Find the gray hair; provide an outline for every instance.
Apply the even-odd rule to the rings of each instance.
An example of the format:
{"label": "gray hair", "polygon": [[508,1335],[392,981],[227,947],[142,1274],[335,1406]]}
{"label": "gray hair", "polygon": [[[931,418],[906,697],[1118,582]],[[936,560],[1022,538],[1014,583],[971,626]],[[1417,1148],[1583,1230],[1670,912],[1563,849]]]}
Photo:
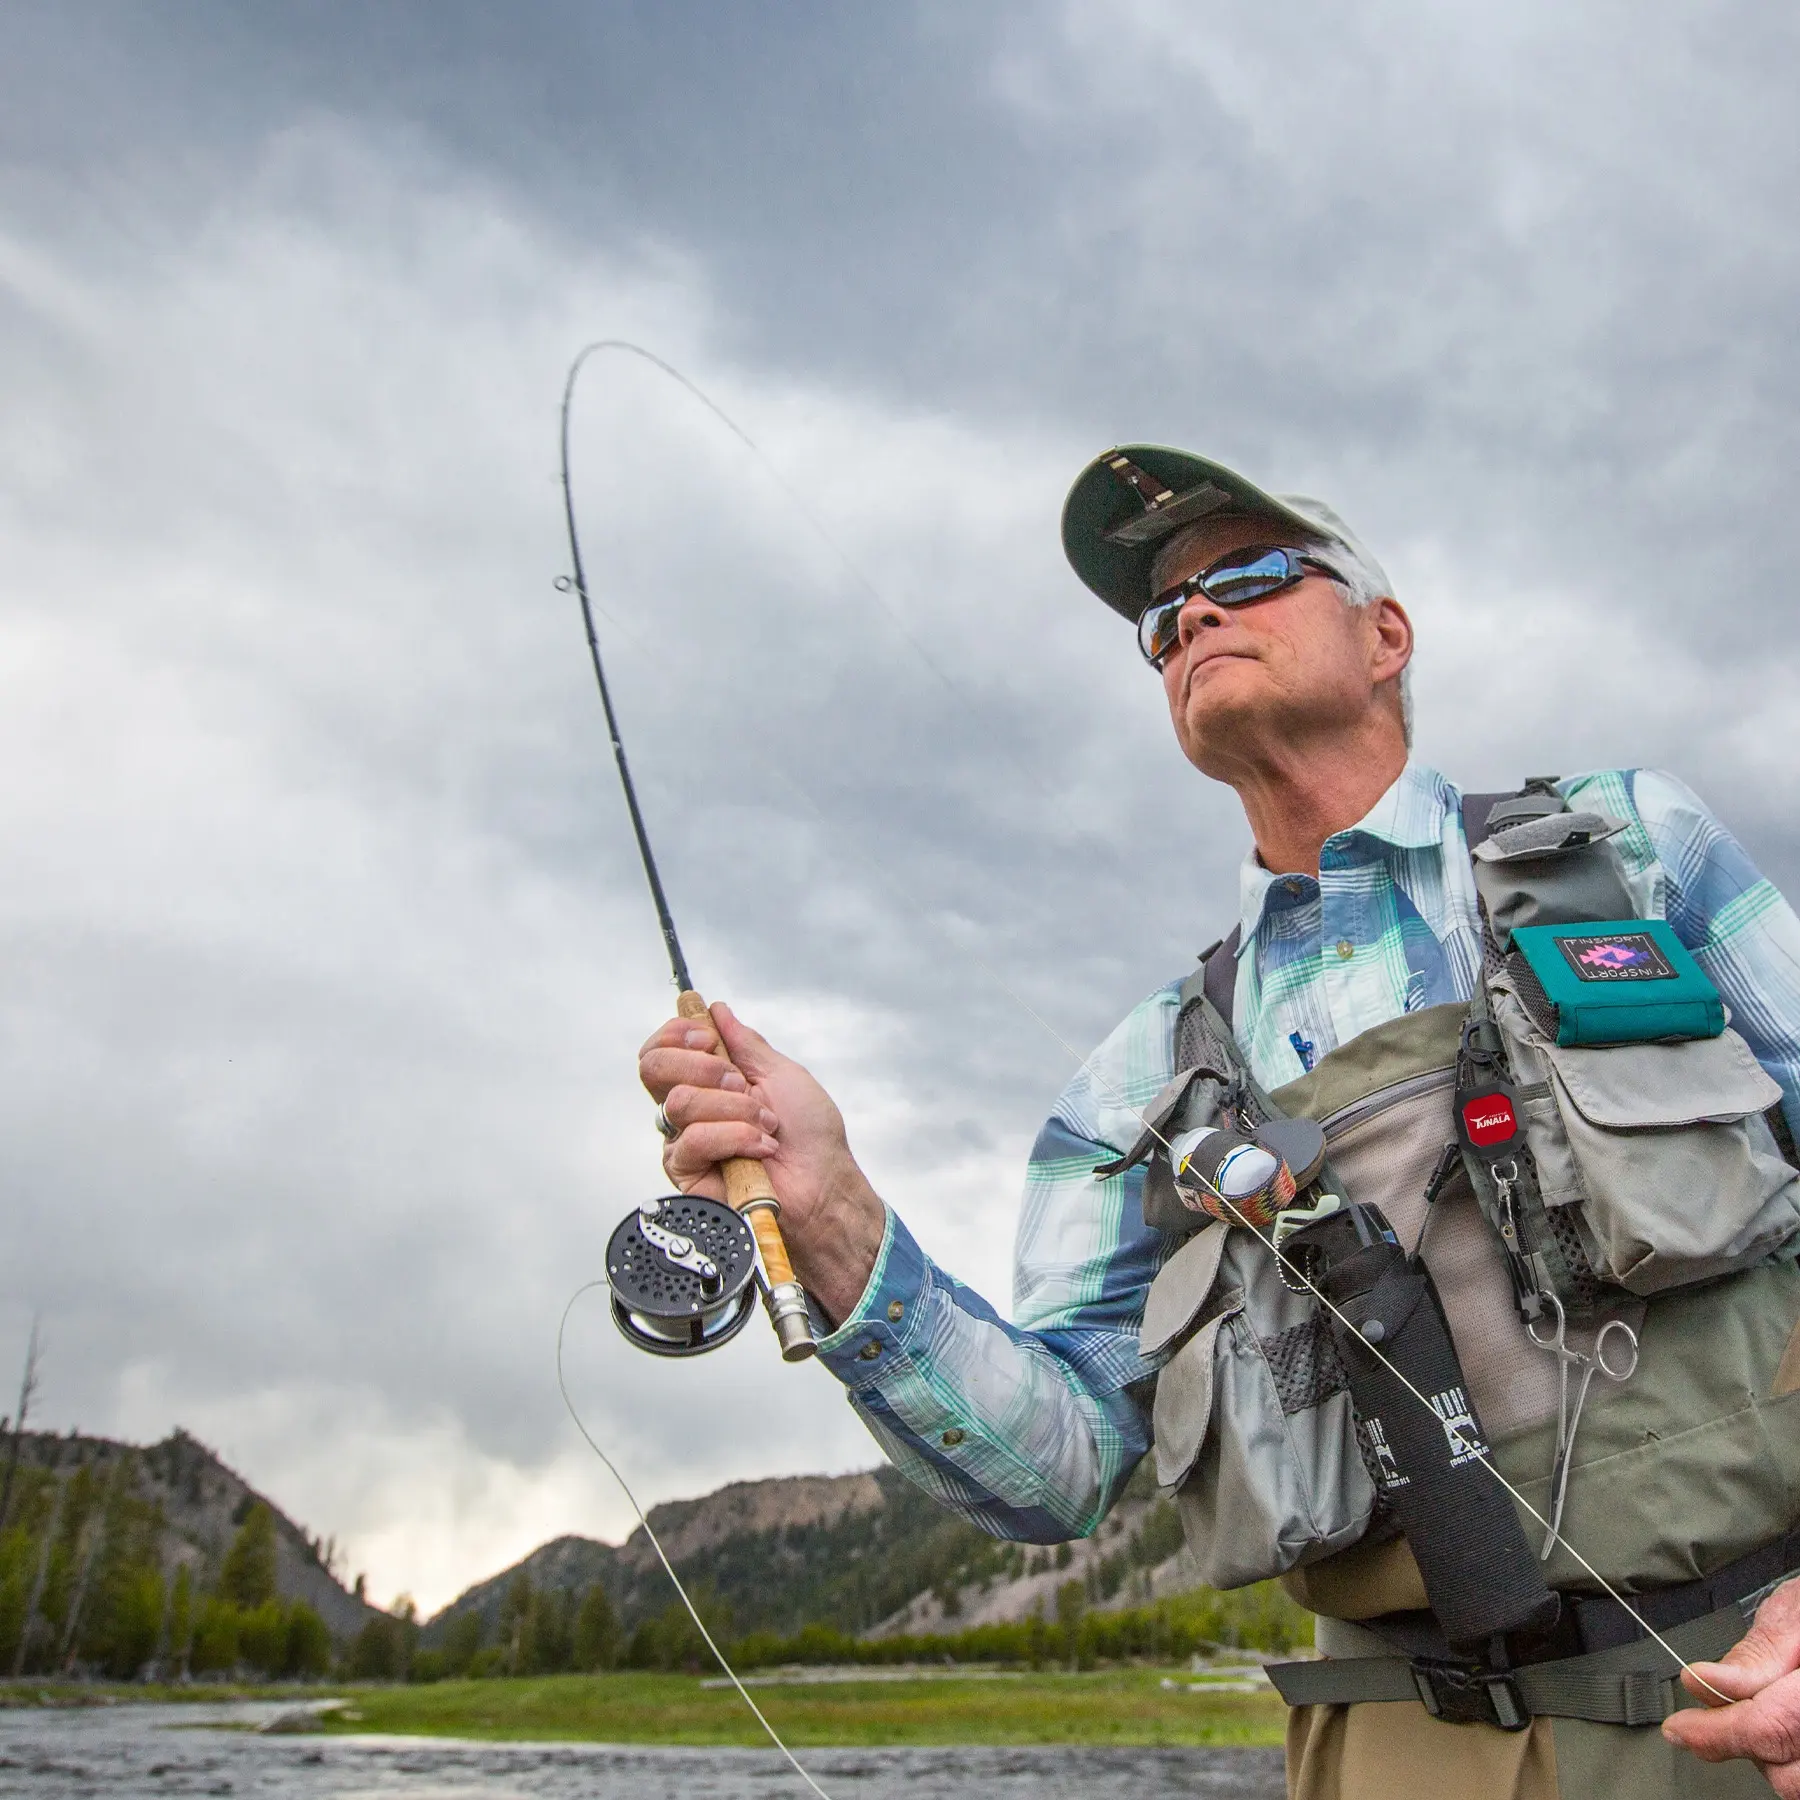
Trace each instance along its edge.
{"label": "gray hair", "polygon": [[[1349,604],[1360,609],[1380,598],[1394,598],[1394,586],[1378,561],[1332,507],[1314,497],[1295,494],[1275,495],[1283,505],[1316,525],[1326,541]],[[1410,664],[1401,674],[1399,687],[1405,745],[1410,750],[1415,732]]]}

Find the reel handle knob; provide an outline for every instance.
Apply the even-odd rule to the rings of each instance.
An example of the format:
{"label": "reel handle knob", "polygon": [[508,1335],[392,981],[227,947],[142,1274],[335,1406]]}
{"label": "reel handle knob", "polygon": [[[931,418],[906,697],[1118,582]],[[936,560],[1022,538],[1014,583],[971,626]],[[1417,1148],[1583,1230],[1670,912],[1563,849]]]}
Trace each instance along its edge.
{"label": "reel handle knob", "polygon": [[[728,1203],[746,1219],[756,1241],[767,1283],[770,1315],[784,1361],[799,1362],[814,1356],[816,1349],[807,1312],[804,1291],[796,1279],[778,1223],[779,1203],[763,1164],[752,1158],[730,1158],[720,1165]],[[711,1022],[707,1004],[697,990],[683,990],[677,1001],[677,1016]],[[724,1047],[716,1042],[715,1053],[724,1057]]]}

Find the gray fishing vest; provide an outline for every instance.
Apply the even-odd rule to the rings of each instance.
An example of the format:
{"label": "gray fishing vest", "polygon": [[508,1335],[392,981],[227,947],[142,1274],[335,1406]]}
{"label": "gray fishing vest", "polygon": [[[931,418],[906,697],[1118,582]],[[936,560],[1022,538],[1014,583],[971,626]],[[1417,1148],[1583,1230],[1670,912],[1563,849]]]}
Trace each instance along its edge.
{"label": "gray fishing vest", "polygon": [[[1544,1570],[1551,1586],[1577,1596],[1597,1588],[1568,1546],[1628,1594],[1689,1584],[1783,1535],[1800,1515],[1800,1184],[1766,1118],[1781,1094],[1736,1032],[1687,1041],[1562,1048],[1504,948],[1510,928],[1557,916],[1557,890],[1588,919],[1626,916],[1606,886],[1620,871],[1599,837],[1558,874],[1554,856],[1521,857],[1510,882],[1492,873],[1507,847],[1477,863],[1490,955],[1479,1002],[1503,1035],[1535,1169],[1534,1223],[1584,1349],[1607,1319],[1623,1318],[1640,1336],[1639,1367],[1627,1383],[1594,1382],[1575,1449],[1561,1536]],[[1160,1368],[1154,1399],[1154,1472],[1177,1508],[1202,1580],[1225,1589],[1276,1576],[1310,1610],[1344,1620],[1426,1609],[1419,1569],[1382,1505],[1331,1333],[1316,1298],[1284,1283],[1262,1233],[1201,1219],[1181,1206],[1165,1156],[1152,1150],[1143,1194],[1146,1222],[1186,1236],[1148,1292],[1141,1349]],[[1184,986],[1176,1036],[1176,1077],[1147,1115],[1156,1132],[1281,1116],[1316,1119],[1328,1146],[1319,1188],[1378,1206],[1407,1246],[1425,1225],[1427,1187],[1456,1137],[1452,1103],[1469,1008],[1457,1003],[1409,1014],[1358,1035],[1298,1080],[1265,1094],[1250,1079],[1229,1024],[1235,943],[1220,947]],[[1498,1469],[1544,1513],[1559,1413],[1557,1363],[1526,1334],[1503,1244],[1468,1168],[1457,1162],[1440,1185],[1423,1250]],[[1521,1517],[1534,1545],[1543,1525]]]}

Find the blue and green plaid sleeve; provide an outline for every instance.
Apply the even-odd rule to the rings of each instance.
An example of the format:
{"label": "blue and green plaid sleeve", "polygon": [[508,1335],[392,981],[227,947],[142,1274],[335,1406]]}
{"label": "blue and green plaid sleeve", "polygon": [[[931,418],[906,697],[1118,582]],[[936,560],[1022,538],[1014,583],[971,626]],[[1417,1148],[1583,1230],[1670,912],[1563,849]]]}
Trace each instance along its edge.
{"label": "blue and green plaid sleeve", "polygon": [[1033,1147],[1017,1241],[1013,1322],[932,1263],[891,1209],[876,1266],[854,1313],[821,1345],[821,1359],[847,1386],[852,1404],[895,1465],[934,1498],[996,1537],[1049,1543],[1087,1535],[1096,1528],[1148,1446],[1147,1387],[1151,1369],[1140,1357],[1137,1338],[1148,1284],[1171,1246],[1167,1237],[1144,1226],[1140,1205],[1143,1170],[1097,1180],[1094,1167],[1119,1155],[1140,1131],[1136,1113],[1170,1077],[1177,988],[1170,987],[1141,1004],[1086,1063],[1064,1092]]}

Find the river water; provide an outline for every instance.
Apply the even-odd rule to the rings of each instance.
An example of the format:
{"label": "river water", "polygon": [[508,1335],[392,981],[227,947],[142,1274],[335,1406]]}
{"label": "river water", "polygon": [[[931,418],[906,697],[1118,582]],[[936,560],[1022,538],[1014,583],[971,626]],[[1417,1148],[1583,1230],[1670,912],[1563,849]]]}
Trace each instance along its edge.
{"label": "river water", "polygon": [[[0,1795],[69,1800],[82,1795],[151,1800],[190,1795],[255,1797],[259,1800],[754,1800],[813,1800],[777,1752],[557,1744],[490,1744],[436,1739],[259,1734],[252,1728],[284,1709],[243,1703],[225,1707],[127,1705],[73,1709],[22,1708],[0,1711]],[[802,1761],[832,1800],[1282,1800],[1285,1791],[1279,1750],[1032,1748],[831,1749],[801,1752]]]}

